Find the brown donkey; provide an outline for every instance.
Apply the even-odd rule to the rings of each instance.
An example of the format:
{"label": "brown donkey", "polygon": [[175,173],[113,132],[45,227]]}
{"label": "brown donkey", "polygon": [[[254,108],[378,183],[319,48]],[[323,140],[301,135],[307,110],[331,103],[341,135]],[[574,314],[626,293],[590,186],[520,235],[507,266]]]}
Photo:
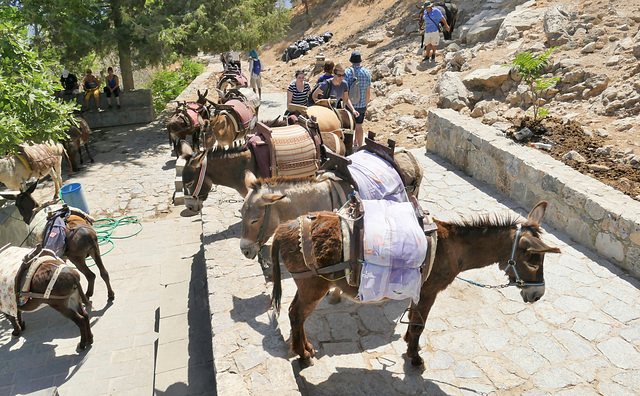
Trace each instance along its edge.
{"label": "brown donkey", "polygon": [[[96,232],[91,225],[94,219],[78,209],[71,208],[72,215],[67,220],[67,233],[65,250],[61,258],[68,258],[78,270],[86,277],[88,284],[86,296],[93,296],[96,275],[89,269],[86,263],[86,257],[92,257],[107,287],[109,301],[115,299],[115,293],[110,284],[110,278],[101,258],[100,250]],[[46,205],[40,208],[31,195],[38,183],[34,183],[30,188],[15,197],[17,207],[25,222],[30,225],[30,232],[25,242],[27,246],[33,247],[42,242],[44,227],[46,223],[48,213],[60,208],[60,205]]]}
{"label": "brown donkey", "polygon": [[[80,330],[81,338],[77,346],[77,350],[83,350],[94,342],[90,326],[89,316],[83,305],[91,306],[82,289],[79,273],[68,267],[55,257],[51,257],[40,265],[31,279],[29,292],[24,296],[30,299],[23,305],[19,306],[15,317],[7,313],[6,315],[13,327],[12,335],[18,337],[25,328],[25,323],[22,317],[22,311],[28,312],[37,310],[41,305],[46,304],[74,322]],[[44,297],[52,277],[60,265],[62,267],[48,298]],[[21,252],[21,258],[30,254],[31,249],[25,248],[9,247]]]}
{"label": "brown donkey", "polygon": [[[423,361],[418,352],[418,342],[431,308],[438,294],[454,281],[455,277],[462,271],[484,267],[497,263],[509,278],[510,284],[519,287],[524,302],[534,302],[540,299],[545,291],[543,272],[544,253],[560,253],[558,248],[547,246],[540,238],[540,224],[548,204],[543,200],[533,208],[523,224],[510,216],[504,217],[486,215],[473,220],[450,223],[437,221],[437,246],[431,272],[422,284],[419,302],[412,302],[409,316],[410,324],[404,338],[407,343],[407,354],[413,365],[422,365]],[[343,290],[348,297],[355,298],[358,294],[358,288],[349,286],[340,273],[301,277],[300,273],[310,273],[304,261],[300,246],[300,220],[296,219],[279,226],[274,237],[271,253],[274,271],[274,285],[272,303],[277,312],[280,308],[282,292],[281,285],[280,257],[285,268],[292,274],[298,289],[288,312],[291,324],[291,348],[305,362],[314,354],[313,347],[307,340],[303,324],[319,302],[333,286]],[[319,268],[330,266],[342,262],[343,252],[340,219],[337,214],[330,212],[320,212],[311,223],[311,248]],[[332,282],[325,278],[332,276],[338,280]]]}

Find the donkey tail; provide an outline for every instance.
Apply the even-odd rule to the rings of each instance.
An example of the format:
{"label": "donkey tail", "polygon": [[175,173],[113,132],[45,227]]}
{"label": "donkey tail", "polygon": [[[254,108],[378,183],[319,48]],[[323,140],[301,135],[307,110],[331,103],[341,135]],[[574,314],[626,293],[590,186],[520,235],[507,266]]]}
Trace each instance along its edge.
{"label": "donkey tail", "polygon": [[63,153],[65,158],[67,159],[67,163],[69,164],[69,169],[70,173],[74,173],[73,168],[72,162],[71,161],[69,157],[66,149],[64,147],[62,150],[62,154]]}
{"label": "donkey tail", "polygon": [[280,312],[282,292],[281,281],[281,273],[279,259],[280,240],[278,239],[276,234],[271,247],[271,260],[273,268],[273,292],[272,297],[270,303],[270,307],[273,307],[278,314]]}

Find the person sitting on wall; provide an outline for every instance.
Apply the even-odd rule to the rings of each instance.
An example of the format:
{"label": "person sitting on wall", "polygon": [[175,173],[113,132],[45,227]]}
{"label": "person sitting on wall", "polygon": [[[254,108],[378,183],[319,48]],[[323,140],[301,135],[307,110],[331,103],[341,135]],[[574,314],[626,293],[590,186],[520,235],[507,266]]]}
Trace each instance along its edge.
{"label": "person sitting on wall", "polygon": [[89,105],[89,100],[91,96],[94,96],[99,113],[101,111],[99,102],[100,86],[100,82],[98,78],[92,74],[91,69],[87,69],[85,78],[83,80],[83,86],[85,93],[85,110],[90,112]]}
{"label": "person sitting on wall", "polygon": [[104,88],[104,91],[106,95],[108,103],[108,108],[110,109],[112,108],[111,99],[112,94],[116,97],[117,109],[121,108],[120,104],[119,93],[120,93],[119,80],[117,75],[114,75],[113,67],[108,67],[108,74],[106,78],[106,84]]}
{"label": "person sitting on wall", "polygon": [[74,99],[76,98],[79,92],[79,86],[77,78],[75,74],[71,73],[67,70],[63,70],[60,82],[63,88],[60,93],[63,98],[67,95],[73,95]]}

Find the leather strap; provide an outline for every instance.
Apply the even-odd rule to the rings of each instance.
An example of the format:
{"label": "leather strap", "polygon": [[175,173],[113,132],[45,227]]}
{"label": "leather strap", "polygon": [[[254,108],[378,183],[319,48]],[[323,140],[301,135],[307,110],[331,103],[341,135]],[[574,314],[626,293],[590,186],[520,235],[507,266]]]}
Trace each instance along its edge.
{"label": "leather strap", "polygon": [[351,267],[349,261],[344,261],[339,263],[326,267],[319,268],[315,274],[312,270],[297,272],[290,272],[291,276],[295,279],[302,279],[320,275],[329,274],[345,270]]}
{"label": "leather strap", "polygon": [[62,265],[58,264],[56,269],[47,287],[43,296],[44,299],[48,299],[55,284],[61,272],[65,266],[66,265]]}
{"label": "leather strap", "polygon": [[317,262],[313,251],[313,247],[311,235],[311,224],[312,216],[306,215],[308,216],[301,216],[299,220],[301,232],[301,242],[303,258],[306,266],[311,271],[312,275],[318,276]]}

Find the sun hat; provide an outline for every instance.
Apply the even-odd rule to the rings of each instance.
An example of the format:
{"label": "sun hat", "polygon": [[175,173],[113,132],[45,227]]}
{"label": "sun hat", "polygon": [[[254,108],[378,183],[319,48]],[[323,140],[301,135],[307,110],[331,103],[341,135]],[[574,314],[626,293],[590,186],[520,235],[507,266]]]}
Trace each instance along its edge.
{"label": "sun hat", "polygon": [[362,58],[360,52],[358,51],[353,51],[350,58],[349,57],[349,62],[353,63],[354,64],[358,64],[362,62]]}
{"label": "sun hat", "polygon": [[62,75],[63,78],[67,78],[69,74],[69,71],[67,70],[63,70]]}
{"label": "sun hat", "polygon": [[424,5],[424,9],[425,8],[433,7],[433,2],[431,1],[425,1]]}

